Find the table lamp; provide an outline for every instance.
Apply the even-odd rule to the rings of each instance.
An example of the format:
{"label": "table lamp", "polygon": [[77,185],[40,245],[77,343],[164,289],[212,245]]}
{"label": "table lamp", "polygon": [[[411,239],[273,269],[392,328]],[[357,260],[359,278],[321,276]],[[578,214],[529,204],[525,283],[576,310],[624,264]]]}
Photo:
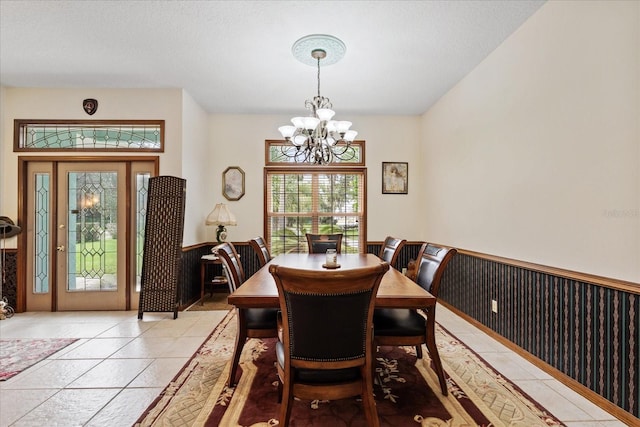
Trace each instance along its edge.
{"label": "table lamp", "polygon": [[238,224],[235,217],[224,203],[216,204],[212,212],[208,214],[206,221],[206,225],[217,225],[216,238],[218,243],[221,243],[225,241],[227,237],[227,234],[225,226],[232,225],[234,226]]}

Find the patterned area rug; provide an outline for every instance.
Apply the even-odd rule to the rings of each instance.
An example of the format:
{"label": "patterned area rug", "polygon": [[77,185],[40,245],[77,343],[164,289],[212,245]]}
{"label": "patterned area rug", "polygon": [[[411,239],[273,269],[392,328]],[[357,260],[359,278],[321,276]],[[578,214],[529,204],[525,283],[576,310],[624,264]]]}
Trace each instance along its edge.
{"label": "patterned area rug", "polygon": [[0,381],[4,381],[16,375],[31,366],[78,340],[76,339],[0,339]]}
{"label": "patterned area rug", "polygon": [[222,310],[229,310],[235,307],[227,303],[228,292],[213,292],[210,294],[206,294],[202,306],[199,300],[196,302],[187,309],[187,311],[199,311]]}
{"label": "patterned area rug", "polygon": [[[415,356],[415,349],[407,347],[381,347],[378,355],[374,391],[381,426],[562,426],[559,421],[452,335],[438,325],[437,340],[448,380],[449,396],[442,396],[436,376],[429,366],[430,362],[425,349],[425,359],[419,361]],[[252,339],[245,346],[241,360],[241,378],[236,388],[226,388],[225,383],[228,373],[228,363],[233,349],[235,333],[235,315],[230,312],[183,370],[139,419],[135,426],[278,426],[277,380],[273,339]],[[365,422],[360,401],[346,399],[335,401],[294,401],[290,425],[319,427],[334,426],[365,427]]]}

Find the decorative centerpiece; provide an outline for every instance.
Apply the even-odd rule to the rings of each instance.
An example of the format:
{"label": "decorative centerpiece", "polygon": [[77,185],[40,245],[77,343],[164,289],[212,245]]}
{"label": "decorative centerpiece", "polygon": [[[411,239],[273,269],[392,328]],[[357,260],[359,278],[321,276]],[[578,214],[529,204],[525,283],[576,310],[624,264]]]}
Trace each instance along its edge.
{"label": "decorative centerpiece", "polygon": [[331,269],[335,269],[340,268],[340,264],[337,263],[337,253],[336,249],[327,249],[326,254],[326,259],[325,264],[322,265],[323,268]]}

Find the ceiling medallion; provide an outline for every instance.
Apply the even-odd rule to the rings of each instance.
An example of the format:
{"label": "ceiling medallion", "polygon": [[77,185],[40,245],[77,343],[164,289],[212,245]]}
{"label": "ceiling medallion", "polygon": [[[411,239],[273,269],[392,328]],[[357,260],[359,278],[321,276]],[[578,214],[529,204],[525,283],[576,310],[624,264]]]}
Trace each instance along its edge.
{"label": "ceiling medallion", "polygon": [[339,39],[331,35],[313,34],[301,38],[296,41],[291,49],[294,57],[301,62],[307,65],[315,67],[317,65],[317,61],[310,53],[316,50],[321,50],[327,54],[322,60],[322,65],[326,66],[334,64],[341,60],[344,56],[346,51],[346,45]]}

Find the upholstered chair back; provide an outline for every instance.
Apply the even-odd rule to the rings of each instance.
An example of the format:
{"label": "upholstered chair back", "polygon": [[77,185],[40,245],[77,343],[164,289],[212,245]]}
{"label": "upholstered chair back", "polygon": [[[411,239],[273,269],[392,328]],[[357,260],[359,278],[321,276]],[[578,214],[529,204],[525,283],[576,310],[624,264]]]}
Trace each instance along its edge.
{"label": "upholstered chair back", "polygon": [[399,255],[401,250],[406,244],[406,240],[388,236],[385,240],[381,249],[379,256],[381,259],[387,262],[393,267],[395,267],[397,259]]}
{"label": "upholstered chair back", "polygon": [[337,253],[341,253],[341,250],[343,234],[342,233],[330,234],[315,234],[307,233],[306,236],[308,244],[308,249],[309,253],[326,253],[327,249],[335,249]]}
{"label": "upholstered chair back", "polygon": [[421,248],[418,254],[417,261],[416,283],[428,291],[437,298],[439,290],[441,279],[447,265],[457,252],[456,248],[447,248],[428,243],[424,243]]}
{"label": "upholstered chair back", "polygon": [[227,272],[231,292],[234,291],[245,281],[245,274],[239,257],[232,243],[224,242],[213,248],[213,252],[218,254]]}
{"label": "upholstered chair back", "polygon": [[262,237],[258,236],[249,240],[250,244],[257,256],[261,267],[263,266],[272,259],[269,250],[266,245],[266,243]]}
{"label": "upholstered chair back", "polygon": [[370,342],[371,322],[376,293],[382,276],[389,268],[388,263],[381,262],[379,265],[340,272],[336,270],[320,272],[273,266],[270,270],[276,281],[278,288],[283,318],[288,319],[284,332],[288,337],[289,350],[291,359],[311,361],[329,361],[352,360],[364,358]]}

